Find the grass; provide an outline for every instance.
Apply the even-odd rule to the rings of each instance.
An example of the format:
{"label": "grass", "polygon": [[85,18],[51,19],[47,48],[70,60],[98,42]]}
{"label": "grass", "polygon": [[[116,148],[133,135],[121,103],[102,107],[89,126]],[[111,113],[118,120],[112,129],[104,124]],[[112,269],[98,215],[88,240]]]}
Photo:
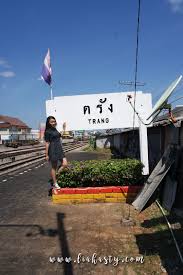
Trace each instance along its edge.
{"label": "grass", "polygon": [[94,152],[107,153],[111,153],[111,149],[109,148],[98,148],[98,146],[95,150],[91,145],[89,145],[83,149],[83,151],[90,152]]}
{"label": "grass", "polygon": [[[138,213],[131,205],[125,204],[121,204],[116,214],[117,215],[123,218],[127,217],[130,209],[130,217],[135,222],[135,226],[127,226],[123,225],[118,228],[117,226],[110,231],[111,235],[108,236],[108,239],[111,244],[111,250],[107,249],[109,254],[118,255],[118,257],[130,256],[134,257],[142,255],[145,261],[141,264],[133,263],[128,263],[121,265],[121,274],[130,274],[134,275],[141,274],[147,275],[160,274],[183,275],[183,269],[171,235],[165,220],[161,212],[155,202],[149,207],[140,213]],[[178,243],[183,253],[183,227],[178,229],[173,230]],[[175,223],[183,224],[183,219],[169,213],[168,218],[172,225]],[[108,229],[102,229],[106,231]]]}
{"label": "grass", "polygon": [[[143,231],[143,233],[134,234],[139,251],[141,253],[145,255],[145,261],[142,267],[137,264],[135,271],[139,274],[160,274],[165,272],[166,269],[167,273],[165,274],[177,274],[175,275],[183,274],[183,271],[176,248],[169,230],[165,220],[158,206],[154,203],[144,211],[138,215],[138,219],[139,225],[139,229]],[[176,216],[172,213],[165,212],[171,224],[177,223],[183,226],[183,219]],[[180,247],[181,247],[183,236],[183,232],[182,228],[174,230],[175,236]],[[148,273],[148,270],[151,270],[151,273]],[[131,248],[132,252],[135,249]],[[183,254],[183,248],[182,251]]]}

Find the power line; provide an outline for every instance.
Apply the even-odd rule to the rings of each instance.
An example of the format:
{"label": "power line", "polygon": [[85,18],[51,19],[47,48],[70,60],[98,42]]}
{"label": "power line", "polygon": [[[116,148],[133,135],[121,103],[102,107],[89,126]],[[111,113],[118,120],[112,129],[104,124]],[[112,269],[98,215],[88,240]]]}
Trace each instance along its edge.
{"label": "power line", "polygon": [[[134,102],[134,108],[135,110],[136,98],[137,82],[138,64],[138,58],[139,42],[139,35],[140,19],[140,12],[141,4],[141,0],[138,0],[138,13],[137,26],[136,41],[136,47],[135,62],[135,83],[134,81],[135,87]],[[134,110],[133,121],[133,129],[134,131],[135,117],[135,112]]]}
{"label": "power line", "polygon": [[[141,0],[138,0],[138,14],[137,25],[136,42],[136,46],[135,63],[135,79],[134,83],[135,87],[134,100],[133,108],[134,106],[133,123],[133,139],[132,137],[133,143],[133,147],[135,148],[135,118],[136,110],[135,112],[136,96],[136,92],[138,84],[137,80],[138,64],[138,57],[139,41],[139,34],[140,18],[140,14]],[[129,217],[131,216],[130,205],[129,204],[128,214],[128,218],[127,218],[128,220],[132,219]]]}

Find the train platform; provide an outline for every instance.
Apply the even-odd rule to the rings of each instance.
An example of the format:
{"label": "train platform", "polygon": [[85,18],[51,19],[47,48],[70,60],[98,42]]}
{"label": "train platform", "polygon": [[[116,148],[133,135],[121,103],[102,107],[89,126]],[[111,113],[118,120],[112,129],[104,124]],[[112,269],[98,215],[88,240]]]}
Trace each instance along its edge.
{"label": "train platform", "polygon": [[[129,275],[142,274],[162,274],[161,258],[156,254],[152,258],[142,250],[143,241],[147,242],[153,235],[149,228],[139,226],[147,217],[148,210],[142,214],[137,214],[133,208],[126,204],[104,203],[76,205],[56,205],[52,203],[52,199],[48,194],[49,164],[44,161],[40,161],[40,163],[34,164],[0,177],[0,274],[5,275],[51,275],[55,274],[82,275],[106,275],[111,274],[120,275],[125,274]],[[81,152],[78,148],[72,152],[67,153],[68,160],[76,160],[103,158],[107,156],[97,153]],[[122,223],[122,219],[129,213],[129,209],[135,226],[126,226]],[[153,273],[142,273],[150,267]],[[130,257],[134,259],[133,262],[129,262]],[[148,252],[148,244],[146,246]],[[117,262],[120,258],[121,262]]]}

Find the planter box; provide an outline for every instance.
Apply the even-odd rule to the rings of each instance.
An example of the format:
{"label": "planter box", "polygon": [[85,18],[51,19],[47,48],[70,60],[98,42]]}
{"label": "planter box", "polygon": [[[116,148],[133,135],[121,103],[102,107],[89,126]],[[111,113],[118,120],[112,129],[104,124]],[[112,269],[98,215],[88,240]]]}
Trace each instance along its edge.
{"label": "planter box", "polygon": [[71,204],[84,203],[105,202],[129,202],[129,203],[133,201],[139,192],[141,190],[142,186],[108,186],[104,187],[90,187],[66,188],[62,188],[58,190],[52,190],[52,199],[53,203],[62,204]]}

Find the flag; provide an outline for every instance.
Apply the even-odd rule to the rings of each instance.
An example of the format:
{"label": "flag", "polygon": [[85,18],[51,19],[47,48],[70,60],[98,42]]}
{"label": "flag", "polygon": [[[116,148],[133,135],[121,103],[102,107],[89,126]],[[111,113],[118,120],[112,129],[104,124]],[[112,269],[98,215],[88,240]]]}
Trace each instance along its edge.
{"label": "flag", "polygon": [[45,57],[42,69],[42,73],[41,76],[44,81],[49,85],[51,85],[52,80],[51,77],[52,72],[51,68],[50,55],[50,51],[48,48],[48,51]]}

